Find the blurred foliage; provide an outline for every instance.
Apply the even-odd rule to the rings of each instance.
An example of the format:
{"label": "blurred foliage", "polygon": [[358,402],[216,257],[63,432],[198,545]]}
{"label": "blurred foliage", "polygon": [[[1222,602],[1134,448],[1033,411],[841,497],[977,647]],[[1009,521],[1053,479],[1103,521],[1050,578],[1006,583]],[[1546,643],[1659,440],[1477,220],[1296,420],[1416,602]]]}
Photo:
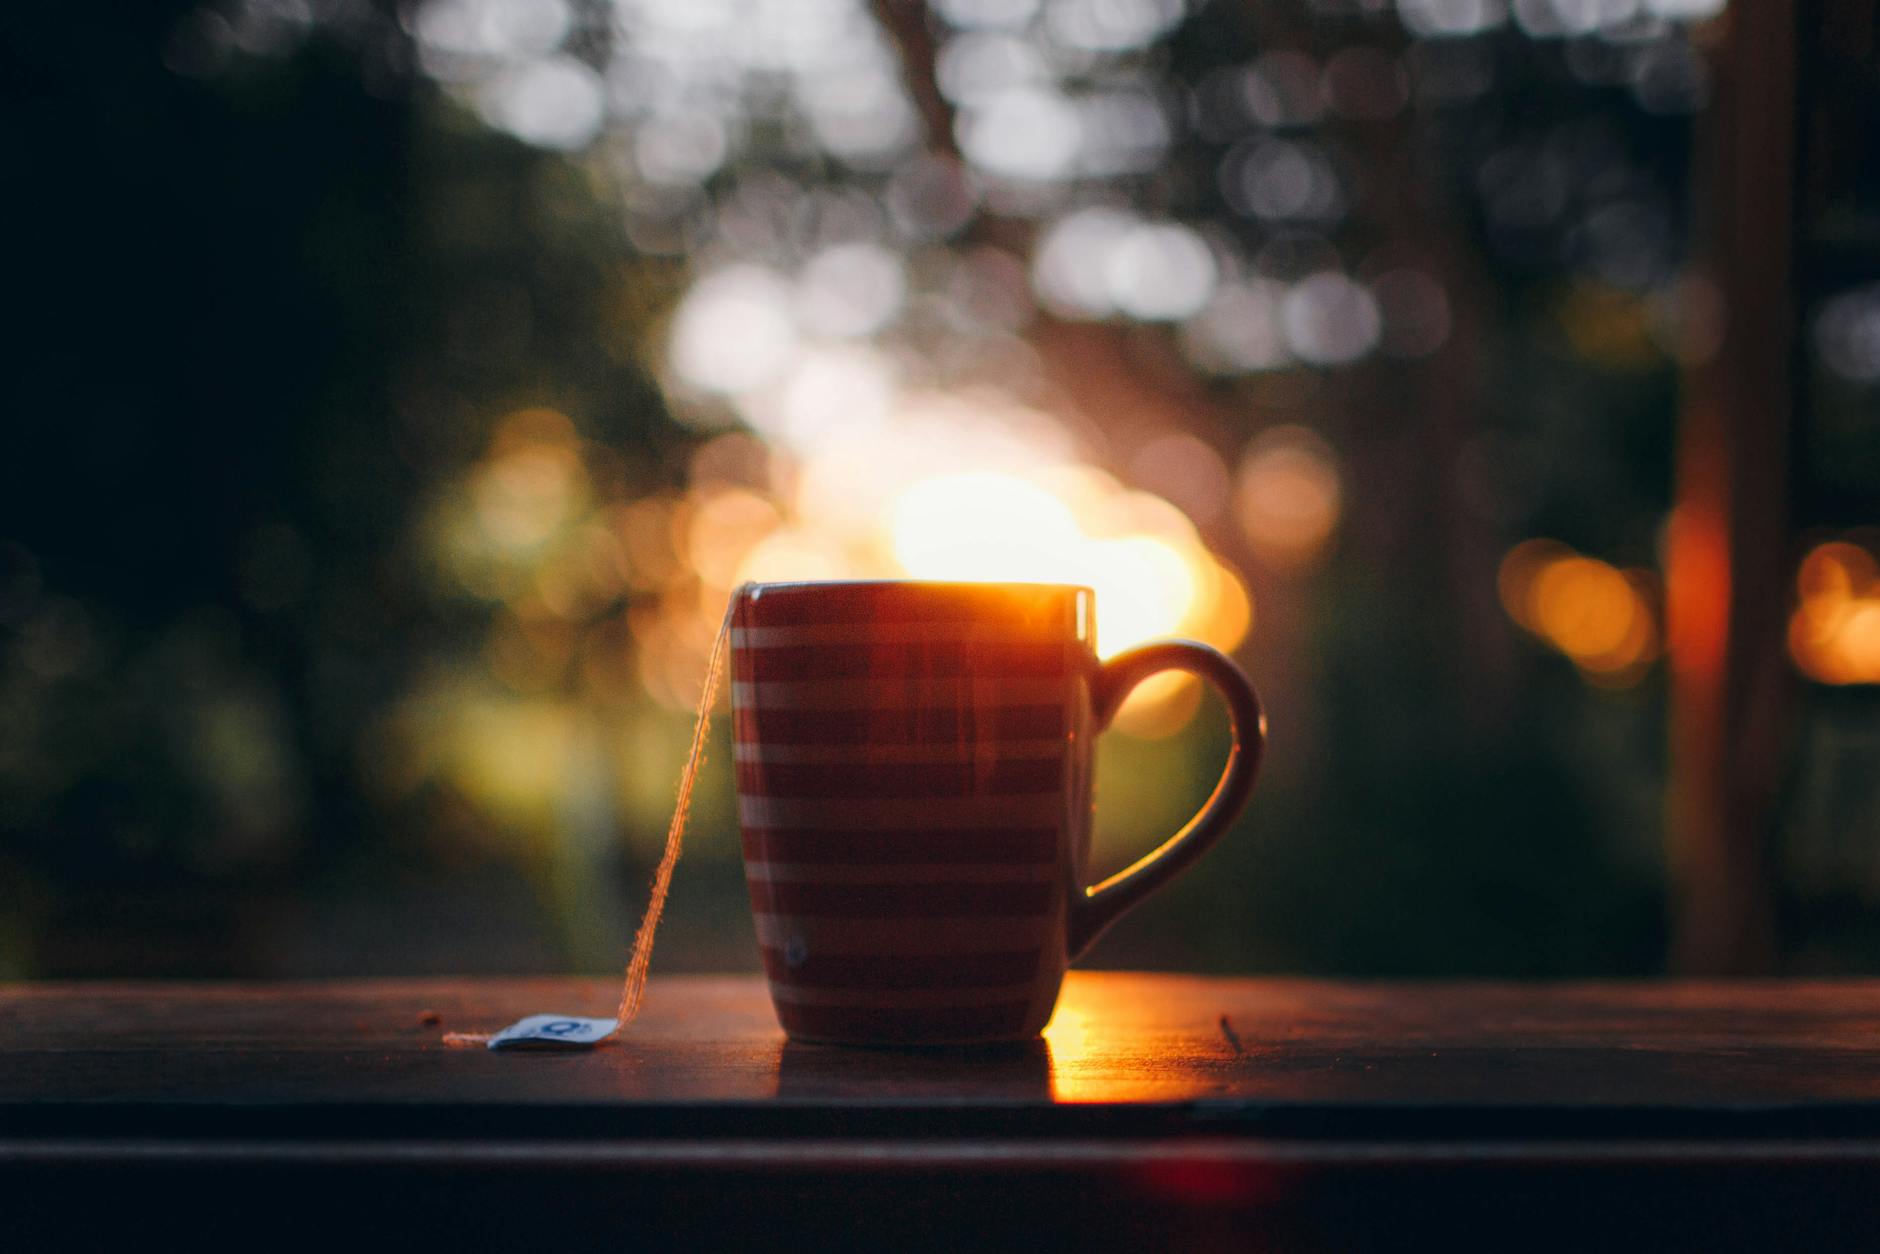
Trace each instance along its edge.
{"label": "blurred foliage", "polygon": [[[1153,538],[1216,592],[1179,623],[1239,649],[1273,709],[1274,757],[1250,817],[1205,865],[1104,940],[1096,963],[1329,972],[1550,974],[1649,970],[1660,960],[1662,693],[1653,648],[1603,670],[1569,646],[1586,624],[1503,613],[1496,573],[1516,541],[1553,537],[1652,631],[1678,369],[1714,349],[1715,295],[1687,269],[1691,117],[1707,93],[1706,6],[1519,4],[1048,4],[829,5],[824,27],[712,5],[242,3],[152,6],[111,25],[48,9],[10,55],[29,100],[19,420],[0,495],[0,973],[607,968],[625,942],[684,743],[684,709],[723,590],[771,560],[833,574],[911,570],[907,536],[837,533],[803,502],[818,473],[855,499],[909,485],[831,456],[862,438],[824,419],[882,381],[928,408],[963,472],[1019,431],[1032,459],[998,467],[1012,501],[1070,462],[1090,503],[1079,544]],[[1186,817],[1225,746],[1221,717],[1190,698],[1148,738],[1104,742],[1100,858],[1114,865]],[[709,774],[660,965],[753,966],[725,772]],[[1871,314],[1824,312],[1829,437],[1857,449],[1872,433]],[[1843,789],[1851,767],[1829,752],[1807,754],[1800,812]],[[836,390],[791,409],[804,362],[834,371]],[[1251,592],[1252,629],[1222,608]]]}
{"label": "blurred foliage", "polygon": [[[209,82],[176,75],[158,57],[178,10],[103,30],[47,30],[25,50],[46,123],[27,132],[43,193],[26,203],[23,230],[47,244],[22,256],[37,313],[25,326],[20,426],[5,466],[7,667],[0,681],[0,826],[14,969],[34,970],[32,937],[70,949],[40,958],[57,969],[92,965],[247,967],[289,900],[324,884],[430,874],[453,846],[447,834],[486,822],[456,798],[431,793],[386,808],[361,784],[373,727],[434,660],[481,633],[488,610],[423,586],[411,532],[432,484],[473,457],[505,404],[558,403],[617,451],[616,474],[647,486],[669,481],[681,443],[646,373],[623,346],[622,284],[656,299],[666,265],[638,263],[576,175],[555,159],[483,131],[398,76],[362,77],[359,46],[316,38],[290,57],[241,63]],[[204,942],[167,955],[161,932],[201,926]],[[154,951],[138,956],[138,924],[156,930]],[[127,939],[109,937],[120,911]]]}

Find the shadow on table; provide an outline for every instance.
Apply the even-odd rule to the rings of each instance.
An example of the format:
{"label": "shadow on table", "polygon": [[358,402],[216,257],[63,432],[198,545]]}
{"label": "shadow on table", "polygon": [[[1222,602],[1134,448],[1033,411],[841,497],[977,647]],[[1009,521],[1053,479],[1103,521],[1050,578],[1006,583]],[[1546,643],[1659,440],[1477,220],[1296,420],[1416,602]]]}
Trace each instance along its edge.
{"label": "shadow on table", "polygon": [[971,1047],[873,1048],[809,1044],[787,1041],[780,1046],[777,1067],[777,1095],[780,1100],[805,1102],[957,1100],[962,1074],[970,1073],[975,1100],[995,1105],[1052,1099],[1052,1049],[1043,1039],[1006,1045]]}

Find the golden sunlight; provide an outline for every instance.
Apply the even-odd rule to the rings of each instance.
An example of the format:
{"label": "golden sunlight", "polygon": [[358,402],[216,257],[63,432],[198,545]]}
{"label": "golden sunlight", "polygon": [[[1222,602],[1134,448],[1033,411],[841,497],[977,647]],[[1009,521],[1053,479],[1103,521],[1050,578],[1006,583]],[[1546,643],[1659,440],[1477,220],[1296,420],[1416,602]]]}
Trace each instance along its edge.
{"label": "golden sunlight", "polygon": [[[1049,415],[998,395],[900,393],[884,416],[853,429],[841,440],[802,440],[735,474],[736,483],[698,473],[670,520],[680,564],[662,583],[659,610],[633,620],[647,689],[664,705],[685,708],[725,597],[742,581],[896,578],[989,582],[1054,582],[1087,585],[1097,592],[1099,652],[1106,657],[1158,637],[1188,636],[1230,651],[1246,637],[1255,620],[1251,598],[1239,577],[1209,551],[1187,514],[1164,497],[1130,487],[1079,457],[1063,426]],[[1185,726],[1199,705],[1199,686],[1187,677],[1169,674],[1142,685],[1120,712],[1117,726],[1138,736],[1168,736]],[[1305,527],[1294,526],[1293,549],[1322,544],[1336,510],[1335,476],[1317,475]],[[734,432],[711,440],[694,459],[699,465],[748,461],[732,456],[749,437]]]}
{"label": "golden sunlight", "polygon": [[[1245,636],[1252,622],[1252,603],[1239,579],[1208,552],[1184,515],[1159,497],[1128,491],[1108,475],[1086,466],[1052,466],[1030,475],[981,471],[936,476],[911,482],[897,497],[886,521],[898,574],[916,578],[979,582],[1024,581],[1082,584],[1096,591],[1098,652],[1105,658],[1156,638],[1185,634],[1231,651]],[[1189,676],[1170,674],[1142,684],[1118,713],[1117,727],[1144,738],[1170,735],[1184,727],[1199,705],[1199,687]]]}
{"label": "golden sunlight", "polygon": [[[1254,626],[1254,606],[1241,578],[1209,551],[1187,514],[1160,495],[1133,489],[1079,457],[1066,429],[1050,415],[995,395],[907,393],[883,419],[835,440],[801,440],[793,450],[758,444],[741,431],[719,434],[697,449],[683,490],[630,498],[609,490],[608,452],[580,439],[567,417],[546,409],[520,411],[499,422],[483,455],[439,495],[427,517],[430,548],[447,583],[495,605],[492,623],[467,671],[439,676],[387,726],[388,788],[405,793],[427,776],[447,779],[490,812],[528,829],[581,780],[555,766],[573,728],[622,729],[639,693],[670,712],[691,709],[726,598],[743,581],[886,578],[1074,583],[1096,590],[1098,651],[1106,657],[1153,639],[1185,635],[1231,652]],[[1187,725],[1201,705],[1200,684],[1173,672],[1142,683],[1118,713],[1116,727],[1140,738],[1170,736]],[[1293,522],[1294,549],[1322,543],[1337,482],[1320,474],[1304,510],[1282,490],[1272,500]]]}
{"label": "golden sunlight", "polygon": [[977,472],[925,480],[910,486],[899,499],[889,520],[893,551],[903,573],[915,578],[985,582],[1023,581],[1083,584],[1097,591],[1099,651],[1105,656],[1181,629],[1195,620],[1202,563],[1212,561],[1191,536],[1135,532],[1111,536],[1094,535],[1067,503],[1036,482],[1011,475]]}

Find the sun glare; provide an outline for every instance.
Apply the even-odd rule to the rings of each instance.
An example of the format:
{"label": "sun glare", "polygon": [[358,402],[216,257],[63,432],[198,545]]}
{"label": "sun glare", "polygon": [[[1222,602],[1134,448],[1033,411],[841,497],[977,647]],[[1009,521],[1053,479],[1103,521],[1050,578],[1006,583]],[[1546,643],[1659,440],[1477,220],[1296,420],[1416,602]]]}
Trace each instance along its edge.
{"label": "sun glare", "polygon": [[971,472],[919,481],[907,488],[895,503],[888,523],[895,558],[908,575],[920,578],[985,582],[1017,581],[1082,583],[1083,570],[1077,561],[1085,538],[1070,508],[1046,490],[1010,474]]}
{"label": "sun glare", "polygon": [[[1012,581],[1068,583],[1090,586],[1096,593],[1098,652],[1106,657],[1158,638],[1185,634],[1230,650],[1243,639],[1252,623],[1252,604],[1240,580],[1209,553],[1184,515],[1160,497],[1125,490],[1113,479],[1089,466],[1048,466],[1030,475],[977,471],[920,478],[902,489],[887,518],[896,573],[915,578],[985,582]],[[1171,674],[1140,686],[1118,715],[1118,726],[1138,736],[1164,736],[1184,727],[1198,706],[1198,689],[1191,679]]]}
{"label": "sun glare", "polygon": [[[1016,581],[1067,583],[1089,586],[1097,593],[1099,653],[1108,656],[1158,637],[1189,631],[1231,647],[1243,636],[1247,625],[1229,607],[1217,614],[1214,597],[1202,595],[1218,579],[1229,579],[1175,511],[1131,511],[1124,502],[1088,494],[1089,476],[1059,476],[1086,488],[1089,507],[1082,514],[1040,482],[1011,474],[973,472],[921,480],[901,493],[889,520],[893,552],[903,574],[916,578],[985,582]],[[1102,521],[1130,520],[1131,513],[1161,513],[1162,530],[1104,533]],[[1116,497],[1143,496],[1115,489]]]}
{"label": "sun glare", "polygon": [[[431,534],[441,573],[462,591],[498,604],[498,622],[484,651],[488,674],[511,699],[539,700],[573,676],[602,677],[591,698],[616,703],[633,675],[658,705],[689,708],[726,598],[742,582],[874,578],[1078,584],[1096,591],[1098,651],[1104,658],[1154,639],[1182,635],[1232,651],[1254,625],[1254,608],[1245,584],[1205,545],[1188,513],[1160,494],[1131,487],[1081,458],[1063,422],[994,392],[928,393],[887,382],[869,413],[827,400],[804,406],[801,440],[768,446],[739,431],[719,434],[699,446],[684,491],[611,501],[600,489],[605,452],[580,439],[567,417],[546,409],[520,411],[498,424],[485,455],[436,506]],[[1251,485],[1272,544],[1300,559],[1323,543],[1337,508],[1336,472],[1302,436],[1285,447],[1309,462]],[[1184,727],[1201,703],[1196,681],[1173,673],[1141,685],[1119,713],[1117,726],[1137,736],[1166,736]],[[1184,465],[1203,459],[1216,496],[1226,496],[1228,472],[1216,453],[1186,448]],[[614,631],[585,634],[626,593],[634,602]],[[766,393],[738,397],[736,407],[756,420]]]}

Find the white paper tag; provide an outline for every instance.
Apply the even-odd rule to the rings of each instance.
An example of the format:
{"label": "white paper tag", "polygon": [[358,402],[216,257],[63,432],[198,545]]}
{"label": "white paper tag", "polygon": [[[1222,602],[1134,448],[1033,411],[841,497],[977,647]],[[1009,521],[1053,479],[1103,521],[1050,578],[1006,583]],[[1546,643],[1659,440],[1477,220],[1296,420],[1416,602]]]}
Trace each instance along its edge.
{"label": "white paper tag", "polygon": [[603,1040],[617,1027],[617,1020],[610,1018],[588,1018],[568,1015],[539,1014],[526,1017],[494,1034],[489,1040],[488,1048],[492,1050],[513,1049],[589,1049]]}

